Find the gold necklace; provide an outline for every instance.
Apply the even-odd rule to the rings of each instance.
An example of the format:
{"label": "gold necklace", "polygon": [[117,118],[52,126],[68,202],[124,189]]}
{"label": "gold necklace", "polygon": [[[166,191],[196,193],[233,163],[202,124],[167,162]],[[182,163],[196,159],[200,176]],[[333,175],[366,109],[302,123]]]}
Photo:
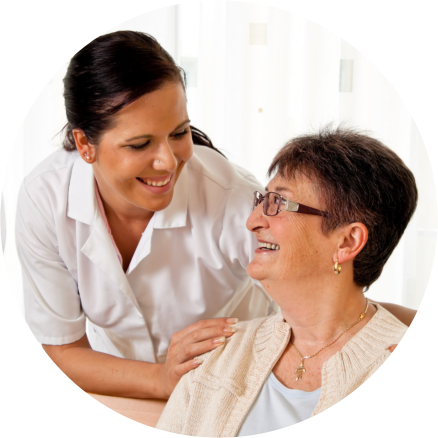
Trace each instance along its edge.
{"label": "gold necklace", "polygon": [[315,353],[309,356],[303,356],[297,348],[293,342],[292,345],[301,358],[301,362],[299,367],[294,371],[297,375],[296,381],[301,381],[304,372],[306,371],[304,367],[304,361],[315,356],[323,350],[328,347],[335,343],[340,337],[353,327],[362,320],[367,312],[369,304],[368,298],[366,300],[366,307],[364,312],[360,314],[359,319],[352,324],[335,338],[335,340],[323,347]]}

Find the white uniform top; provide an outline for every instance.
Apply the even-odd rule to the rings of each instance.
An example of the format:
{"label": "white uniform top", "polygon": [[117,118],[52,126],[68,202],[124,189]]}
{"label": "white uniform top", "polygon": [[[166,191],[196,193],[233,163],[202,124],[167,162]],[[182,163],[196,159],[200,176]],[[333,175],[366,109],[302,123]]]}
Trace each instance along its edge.
{"label": "white uniform top", "polygon": [[55,345],[71,343],[80,339],[86,332],[86,318],[90,324],[89,337],[93,348],[121,357],[152,362],[164,362],[172,334],[201,319],[225,316],[246,320],[266,315],[278,309],[260,285],[252,281],[245,270],[258,244],[254,237],[244,226],[250,213],[254,190],[261,190],[261,186],[250,173],[226,160],[218,153],[206,147],[195,146],[195,152],[181,173],[174,190],[173,198],[168,208],[155,213],[142,236],[126,273],[123,270],[96,201],[92,166],[84,162],[76,152],[57,151],[37,166],[25,179],[19,193],[16,228],[17,247],[23,271],[25,318],[39,343]]}
{"label": "white uniform top", "polygon": [[0,209],[0,226],[1,244],[1,248],[3,252],[5,252],[6,240],[6,217],[4,203],[3,193],[1,194]]}

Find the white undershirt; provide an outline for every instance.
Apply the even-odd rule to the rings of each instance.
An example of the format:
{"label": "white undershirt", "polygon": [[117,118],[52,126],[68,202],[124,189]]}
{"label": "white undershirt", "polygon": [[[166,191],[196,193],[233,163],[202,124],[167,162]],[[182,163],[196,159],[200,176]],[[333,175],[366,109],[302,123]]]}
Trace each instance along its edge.
{"label": "white undershirt", "polygon": [[237,436],[246,436],[269,432],[296,424],[310,417],[318,402],[320,396],[321,388],[311,392],[288,388],[281,384],[272,372],[271,372],[264,384],[262,389],[242,425]]}

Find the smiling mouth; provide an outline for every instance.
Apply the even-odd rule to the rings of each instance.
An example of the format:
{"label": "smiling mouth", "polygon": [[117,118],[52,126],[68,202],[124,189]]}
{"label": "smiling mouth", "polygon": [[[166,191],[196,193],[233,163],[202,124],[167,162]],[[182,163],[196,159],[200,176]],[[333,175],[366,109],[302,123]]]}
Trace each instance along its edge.
{"label": "smiling mouth", "polygon": [[166,180],[162,181],[156,181],[144,179],[142,179],[138,177],[136,179],[145,184],[149,186],[158,187],[162,187],[168,184],[171,179],[172,175],[170,175]]}
{"label": "smiling mouth", "polygon": [[259,242],[259,249],[270,250],[274,251],[278,251],[280,248],[280,246],[275,244],[272,244],[264,242]]}

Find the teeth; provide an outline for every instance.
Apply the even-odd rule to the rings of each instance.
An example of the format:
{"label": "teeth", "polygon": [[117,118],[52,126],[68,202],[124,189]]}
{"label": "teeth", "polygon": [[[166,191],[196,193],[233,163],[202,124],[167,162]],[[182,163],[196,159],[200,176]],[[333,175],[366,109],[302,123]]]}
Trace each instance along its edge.
{"label": "teeth", "polygon": [[280,248],[280,246],[275,244],[265,243],[259,242],[259,248],[265,248],[273,250],[279,250]]}
{"label": "teeth", "polygon": [[154,181],[150,181],[141,179],[142,182],[150,186],[159,187],[165,186],[170,181],[171,177],[170,176],[167,180],[163,181],[157,181],[159,182]]}

